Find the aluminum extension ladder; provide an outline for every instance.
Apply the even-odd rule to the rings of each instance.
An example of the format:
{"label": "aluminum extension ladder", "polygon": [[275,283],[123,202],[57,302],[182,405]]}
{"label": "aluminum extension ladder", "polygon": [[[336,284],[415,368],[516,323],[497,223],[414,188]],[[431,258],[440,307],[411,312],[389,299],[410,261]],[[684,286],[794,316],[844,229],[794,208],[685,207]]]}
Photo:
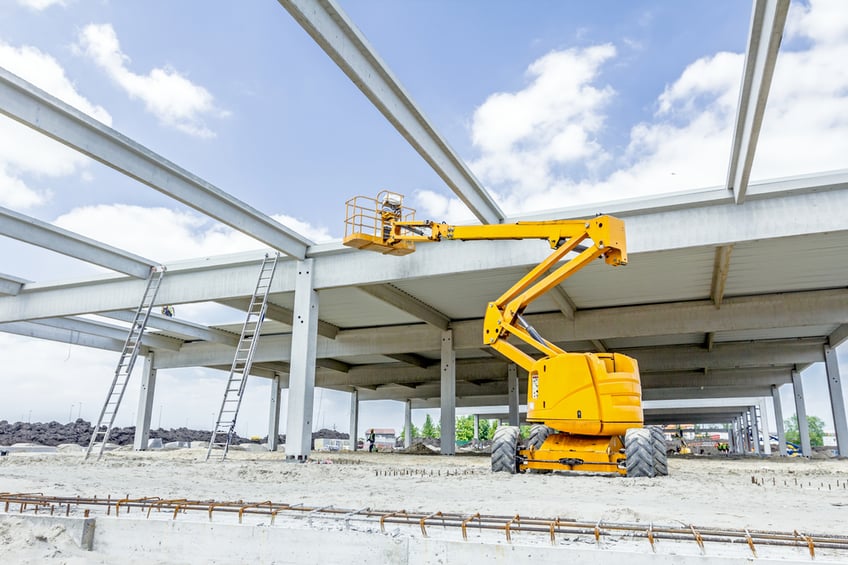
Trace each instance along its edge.
{"label": "aluminum extension ladder", "polygon": [[[143,333],[145,328],[165,271],[165,266],[152,267],[143,297],[134,317],[117,366],[113,380],[83,459],[88,459],[96,443],[100,442],[97,460],[101,458],[115,420],[116,414],[125,392],[128,381],[138,355]],[[108,420],[104,430],[104,420]]]}
{"label": "aluminum extension ladder", "polygon": [[[265,255],[255,289],[252,296],[229,375],[218,417],[209,442],[206,458],[208,460],[214,447],[222,447],[221,461],[225,460],[235,430],[238,413],[260,335],[267,307],[267,298],[274,275],[279,253]],[[224,441],[214,441],[223,434]]]}

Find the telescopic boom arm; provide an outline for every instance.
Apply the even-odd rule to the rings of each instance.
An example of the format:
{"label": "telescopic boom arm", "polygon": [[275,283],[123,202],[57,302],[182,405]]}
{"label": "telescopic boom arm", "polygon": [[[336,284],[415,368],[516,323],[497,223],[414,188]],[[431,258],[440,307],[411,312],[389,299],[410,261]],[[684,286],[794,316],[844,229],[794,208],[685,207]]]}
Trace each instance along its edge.
{"label": "telescopic boom arm", "polygon": [[[403,207],[401,195],[382,191],[376,200],[357,197],[349,201],[344,245],[388,254],[403,255],[413,252],[415,242],[450,240],[504,240],[545,239],[554,251],[501,296],[488,304],[483,326],[483,343],[490,346],[528,371],[536,360],[506,340],[511,334],[548,357],[566,352],[544,338],[522,317],[528,305],[597,258],[603,257],[606,263],[613,266],[626,265],[627,261],[624,225],[621,219],[605,215],[586,220],[560,220],[489,225],[459,226],[429,221],[414,220],[414,211]],[[371,203],[367,208],[360,203],[366,200]],[[578,254],[566,260],[566,256],[573,252]]]}

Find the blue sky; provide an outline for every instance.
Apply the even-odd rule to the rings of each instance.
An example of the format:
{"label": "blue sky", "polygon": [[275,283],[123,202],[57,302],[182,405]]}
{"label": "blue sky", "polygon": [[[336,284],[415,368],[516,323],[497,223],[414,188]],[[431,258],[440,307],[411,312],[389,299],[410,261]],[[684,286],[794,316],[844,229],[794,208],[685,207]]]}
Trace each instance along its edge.
{"label": "blue sky", "polygon": [[[750,17],[747,2],[555,2],[343,1],[339,2],[443,136],[468,163],[508,214],[723,184]],[[279,4],[271,0],[249,2],[9,0],[0,4],[0,64],[106,123],[126,135],[317,241],[340,236],[346,198],[389,188],[407,194],[421,216],[458,221],[471,217],[435,174]],[[159,261],[235,251],[256,245],[154,191],[1,118],[0,123],[0,204]],[[753,180],[845,168],[848,151],[848,17],[844,3],[817,1],[792,5],[753,174]],[[95,273],[94,268],[10,241],[0,241],[1,272],[41,281]],[[68,350],[67,346],[40,343],[29,346],[61,358],[84,357],[69,373],[77,374],[86,363],[102,364],[110,376],[111,355]],[[345,399],[328,394],[334,424],[347,429]],[[59,418],[74,396],[70,394],[40,419]],[[188,375],[159,375],[188,390]],[[192,417],[200,423],[208,418],[199,399]],[[183,425],[170,417],[163,401],[163,425]],[[399,408],[384,412],[400,428]],[[255,385],[258,405],[264,403],[262,382]],[[364,415],[363,426],[387,426]],[[101,400],[82,401],[93,408]]]}

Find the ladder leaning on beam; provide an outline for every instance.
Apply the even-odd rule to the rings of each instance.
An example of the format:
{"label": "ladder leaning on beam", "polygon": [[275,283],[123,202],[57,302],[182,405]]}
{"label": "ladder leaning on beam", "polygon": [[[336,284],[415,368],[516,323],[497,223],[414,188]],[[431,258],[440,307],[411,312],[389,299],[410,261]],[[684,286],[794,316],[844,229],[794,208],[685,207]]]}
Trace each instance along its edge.
{"label": "ladder leaning on beam", "polygon": [[[214,446],[223,448],[221,460],[225,459],[235,430],[236,422],[243,394],[261,332],[261,326],[265,317],[268,295],[273,278],[279,253],[266,254],[261,266],[259,277],[249,305],[240,338],[236,350],[218,417],[211,436],[206,456],[207,461]],[[223,434],[224,441],[214,441]]]}
{"label": "ladder leaning on beam", "polygon": [[[98,461],[102,455],[114,423],[116,414],[125,391],[127,383],[137,358],[143,334],[165,270],[164,266],[152,267],[144,294],[134,317],[117,366],[113,380],[98,420],[94,428],[90,442],[85,452],[84,460],[88,459],[96,443],[100,442]],[[104,420],[108,421],[104,430]]]}

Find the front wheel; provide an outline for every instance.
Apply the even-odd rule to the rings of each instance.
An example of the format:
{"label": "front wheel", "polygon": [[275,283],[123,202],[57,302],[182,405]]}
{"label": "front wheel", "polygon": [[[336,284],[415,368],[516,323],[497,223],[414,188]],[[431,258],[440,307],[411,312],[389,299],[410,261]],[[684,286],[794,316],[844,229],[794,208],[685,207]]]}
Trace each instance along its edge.
{"label": "front wheel", "polygon": [[626,477],[652,477],[655,475],[653,442],[651,431],[646,428],[631,428],[626,431],[625,440],[626,472]]}
{"label": "front wheel", "polygon": [[505,472],[513,474],[518,473],[518,462],[517,458],[518,448],[519,428],[512,426],[501,426],[496,429],[493,439],[491,464],[493,472]]}
{"label": "front wheel", "polygon": [[665,436],[660,426],[650,426],[647,428],[651,431],[655,476],[668,476],[667,458],[666,441]]}

